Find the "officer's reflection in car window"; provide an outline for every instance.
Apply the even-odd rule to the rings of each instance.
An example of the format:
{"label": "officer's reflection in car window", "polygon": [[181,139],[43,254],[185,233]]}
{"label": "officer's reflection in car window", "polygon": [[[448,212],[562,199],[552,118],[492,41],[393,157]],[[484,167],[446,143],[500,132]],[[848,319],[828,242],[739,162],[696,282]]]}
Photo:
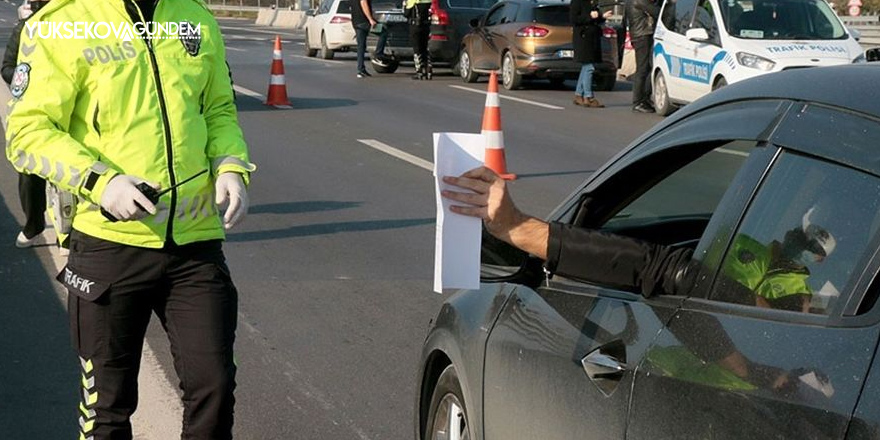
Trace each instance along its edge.
{"label": "officer's reflection in car window", "polygon": [[823,227],[812,222],[812,218],[815,208],[811,208],[803,215],[801,224],[785,232],[781,240],[774,240],[765,244],[744,233],[737,234],[733,242],[732,247],[723,264],[723,283],[737,282],[748,289],[752,297],[739,302],[749,303],[761,307],[796,311],[809,313],[813,291],[807,281],[811,274],[809,266],[820,263],[832,253],[836,246],[836,240],[832,234]]}

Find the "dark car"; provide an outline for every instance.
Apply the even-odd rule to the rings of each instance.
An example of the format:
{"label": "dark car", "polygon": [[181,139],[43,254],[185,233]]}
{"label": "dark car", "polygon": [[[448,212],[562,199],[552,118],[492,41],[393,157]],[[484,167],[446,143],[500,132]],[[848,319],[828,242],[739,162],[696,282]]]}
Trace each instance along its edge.
{"label": "dark car", "polygon": [[[688,106],[647,133],[594,174],[549,216],[554,221],[606,231],[667,246],[693,249],[692,288],[686,294],[645,296],[620,286],[574,279],[543,271],[543,262],[484,238],[481,289],[456,292],[445,301],[424,343],[415,408],[417,438],[550,440],[591,439],[880,439],[880,359],[877,355],[880,320],[880,144],[880,89],[873,87],[832,88],[830,84],[873,84],[880,75],[880,65],[867,64],[786,71],[730,85]],[[819,260],[816,248],[801,265],[776,265],[791,231],[815,231],[824,239]],[[782,301],[794,284],[800,284],[793,301]]]}
{"label": "dark car", "polygon": [[[463,36],[470,31],[470,21],[483,15],[497,0],[432,0],[431,9],[431,31],[428,46],[434,65],[449,65],[457,72],[457,62]],[[377,21],[385,23],[388,31],[388,38],[385,52],[389,59],[379,60],[375,58],[371,60],[373,68],[380,73],[393,73],[398,67],[400,62],[412,62],[413,51],[409,36],[409,25],[403,14],[402,1],[377,0],[373,7]],[[375,38],[371,38],[371,47],[375,48]]]}
{"label": "dark car", "polygon": [[[518,88],[524,79],[537,78],[560,84],[567,79],[577,79],[582,65],[573,59],[572,28],[570,20],[570,5],[568,1],[550,1],[512,0],[498,3],[482,17],[471,22],[473,30],[464,37],[459,55],[459,73],[465,82],[476,82],[481,71],[501,69],[502,85],[508,90]],[[603,26],[602,51],[602,63],[596,63],[596,71],[593,77],[594,89],[604,91],[612,90],[616,81],[618,65],[617,58],[617,34],[614,28]]]}

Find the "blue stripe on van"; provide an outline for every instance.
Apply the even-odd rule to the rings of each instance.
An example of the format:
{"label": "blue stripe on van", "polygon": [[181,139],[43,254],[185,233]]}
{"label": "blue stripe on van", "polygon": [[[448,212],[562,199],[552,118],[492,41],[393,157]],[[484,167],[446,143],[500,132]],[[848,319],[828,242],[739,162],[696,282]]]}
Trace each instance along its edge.
{"label": "blue stripe on van", "polygon": [[662,56],[666,62],[667,69],[672,77],[677,77],[691,81],[707,84],[711,81],[713,71],[716,64],[725,58],[727,52],[722,50],[708,63],[698,60],[672,56],[666,53],[662,43],[655,43],[654,48],[654,57]]}

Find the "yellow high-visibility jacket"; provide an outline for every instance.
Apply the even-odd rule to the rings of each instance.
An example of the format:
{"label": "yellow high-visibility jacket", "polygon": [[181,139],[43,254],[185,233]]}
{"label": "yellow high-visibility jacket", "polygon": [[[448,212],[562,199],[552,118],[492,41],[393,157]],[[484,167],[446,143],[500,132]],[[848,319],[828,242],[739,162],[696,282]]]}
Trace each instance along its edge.
{"label": "yellow high-visibility jacket", "polygon": [[[137,32],[136,23],[144,18],[133,0],[53,0],[30,19],[22,33],[18,63],[11,87],[12,96],[7,132],[7,157],[19,171],[37,174],[80,197],[72,227],[91,236],[119,243],[148,248],[161,248],[168,239],[181,244],[225,237],[214,196],[214,178],[222,172],[240,172],[246,180],[255,167],[249,162],[247,147],[238,124],[224,46],[219,27],[209,10],[198,0],[159,0],[152,22],[177,24],[185,30],[174,35],[163,33],[159,39],[142,39],[136,33],[115,32],[125,24]],[[160,197],[157,214],[139,221],[109,222],[99,211],[99,202],[109,179],[120,173],[139,177],[167,188],[206,169],[210,171]],[[170,25],[163,30],[175,32]]]}

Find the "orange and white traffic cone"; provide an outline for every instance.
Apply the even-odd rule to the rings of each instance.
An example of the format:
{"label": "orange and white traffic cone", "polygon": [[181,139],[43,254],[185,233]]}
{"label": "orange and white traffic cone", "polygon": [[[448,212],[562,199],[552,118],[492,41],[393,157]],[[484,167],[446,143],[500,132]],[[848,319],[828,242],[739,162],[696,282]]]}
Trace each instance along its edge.
{"label": "orange and white traffic cone", "polygon": [[490,75],[481,132],[485,140],[485,157],[484,162],[486,166],[494,171],[506,180],[512,180],[516,179],[516,174],[507,173],[504,149],[504,144],[499,103],[498,86],[497,73],[493,70]]}
{"label": "orange and white traffic cone", "polygon": [[284,74],[284,67],[282,59],[282,49],[280,36],[276,36],[274,44],[273,57],[271,68],[271,74],[269,88],[265,104],[276,106],[290,106],[286,88],[286,82]]}

